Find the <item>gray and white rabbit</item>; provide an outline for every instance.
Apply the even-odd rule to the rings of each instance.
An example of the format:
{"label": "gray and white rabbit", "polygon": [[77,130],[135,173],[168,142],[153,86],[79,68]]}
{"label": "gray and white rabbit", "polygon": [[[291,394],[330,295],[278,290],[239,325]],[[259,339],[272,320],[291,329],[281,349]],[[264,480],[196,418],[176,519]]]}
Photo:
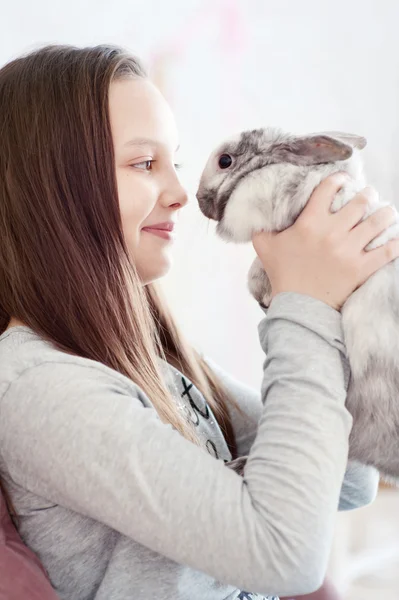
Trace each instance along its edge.
{"label": "gray and white rabbit", "polygon": [[[223,143],[210,155],[202,174],[197,194],[200,208],[204,215],[218,222],[216,231],[225,240],[239,243],[251,241],[253,234],[262,230],[281,231],[292,225],[303,209],[315,187],[330,174],[339,171],[347,172],[352,177],[336,196],[330,210],[335,213],[366,186],[359,152],[367,143],[361,136],[335,132],[331,132],[298,137],[273,128],[267,128],[245,132]],[[349,458],[374,466],[388,479],[399,479],[399,259],[396,259],[374,274],[348,298],[341,310],[344,336],[351,373],[346,405],[353,417]],[[251,266],[248,277],[249,290],[258,302],[267,307],[270,302],[270,283],[258,257]],[[390,239],[399,237],[399,215],[394,207],[396,222],[370,243],[365,250],[376,248]],[[382,202],[376,197],[370,204],[364,219],[388,202]]]}

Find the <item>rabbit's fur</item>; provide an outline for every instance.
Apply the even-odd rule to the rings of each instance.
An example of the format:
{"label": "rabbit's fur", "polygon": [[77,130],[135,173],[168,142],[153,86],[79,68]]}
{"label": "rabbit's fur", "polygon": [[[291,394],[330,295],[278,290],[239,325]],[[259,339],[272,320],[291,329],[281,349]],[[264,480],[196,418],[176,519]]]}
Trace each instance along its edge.
{"label": "rabbit's fur", "polygon": [[[333,132],[298,137],[273,128],[245,132],[225,142],[211,154],[204,169],[197,194],[199,205],[204,215],[217,221],[217,233],[225,240],[238,243],[251,241],[253,233],[261,231],[280,231],[292,225],[305,206],[314,188],[327,176],[338,171],[346,171],[352,178],[337,194],[331,206],[332,212],[336,212],[366,185],[359,151],[367,144],[365,139],[355,135]],[[351,372],[346,405],[353,417],[353,425],[350,438],[349,458],[374,466],[388,479],[399,479],[399,263],[397,258],[374,274],[348,298],[341,310],[343,330]],[[270,301],[270,283],[260,261],[257,257],[249,270],[248,283],[250,291],[257,301],[267,307]],[[399,235],[399,218],[395,208],[396,222],[370,243],[365,249],[370,250]],[[231,166],[220,168],[219,163],[220,156],[225,154],[232,158]],[[364,218],[387,203],[375,199]]]}

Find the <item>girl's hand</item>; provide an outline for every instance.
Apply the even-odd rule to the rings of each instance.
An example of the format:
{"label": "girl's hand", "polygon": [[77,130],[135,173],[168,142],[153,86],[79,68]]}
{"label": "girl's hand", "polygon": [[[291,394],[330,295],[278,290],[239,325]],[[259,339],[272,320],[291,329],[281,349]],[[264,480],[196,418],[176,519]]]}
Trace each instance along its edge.
{"label": "girl's hand", "polygon": [[253,245],[268,275],[272,289],[272,297],[281,292],[296,292],[311,296],[322,301],[339,310],[351,293],[361,285],[376,271],[399,256],[399,239],[391,240],[382,246],[367,252],[363,248],[396,220],[396,216],[391,207],[387,206],[380,209],[361,222],[368,208],[368,200],[375,191],[371,188],[365,188],[336,213],[331,213],[330,208],[336,194],[349,178],[345,173],[336,173],[323,180],[312,194],[307,205],[293,225],[280,233],[258,233],[253,236]]}

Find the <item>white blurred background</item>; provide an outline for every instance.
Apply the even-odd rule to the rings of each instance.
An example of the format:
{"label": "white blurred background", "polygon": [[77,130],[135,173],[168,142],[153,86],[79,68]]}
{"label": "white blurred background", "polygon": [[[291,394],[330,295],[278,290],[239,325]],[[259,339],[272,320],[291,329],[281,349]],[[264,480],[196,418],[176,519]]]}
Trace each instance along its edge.
{"label": "white blurred background", "polygon": [[[333,2],[306,0],[150,0],[143,2],[136,0],[71,0],[67,3],[58,0],[14,3],[0,0],[0,65],[29,50],[48,43],[64,43],[82,46],[109,42],[123,46],[142,58],[174,109],[181,134],[182,177],[193,199],[181,216],[173,270],[165,280],[165,288],[177,318],[188,338],[199,348],[240,379],[256,387],[260,384],[263,357],[258,343],[257,325],[263,314],[246,291],[246,273],[254,255],[252,247],[228,245],[215,237],[213,228],[199,212],[194,196],[200,173],[208,153],[220,140],[242,129],[272,125],[296,132],[311,132],[321,130],[341,130],[364,135],[369,140],[364,155],[369,181],[391,201],[399,205],[399,176],[397,166],[399,147],[398,105],[399,97],[399,4],[394,0],[337,0]],[[346,600],[399,599],[399,577],[395,574],[399,566],[399,494],[393,489],[382,489],[374,506],[338,517],[336,540],[332,555],[330,571]]]}

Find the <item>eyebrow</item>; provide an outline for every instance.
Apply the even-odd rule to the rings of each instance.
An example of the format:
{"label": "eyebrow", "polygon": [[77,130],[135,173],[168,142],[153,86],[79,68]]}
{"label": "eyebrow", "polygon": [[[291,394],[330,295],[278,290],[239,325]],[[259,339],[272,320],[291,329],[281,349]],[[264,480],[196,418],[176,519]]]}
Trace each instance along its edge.
{"label": "eyebrow", "polygon": [[[123,147],[136,146],[149,146],[147,145],[156,146],[160,146],[161,144],[157,141],[153,139],[145,137],[138,137],[140,138],[136,138],[132,139],[125,143]],[[175,150],[177,152],[180,147],[180,143]]]}

